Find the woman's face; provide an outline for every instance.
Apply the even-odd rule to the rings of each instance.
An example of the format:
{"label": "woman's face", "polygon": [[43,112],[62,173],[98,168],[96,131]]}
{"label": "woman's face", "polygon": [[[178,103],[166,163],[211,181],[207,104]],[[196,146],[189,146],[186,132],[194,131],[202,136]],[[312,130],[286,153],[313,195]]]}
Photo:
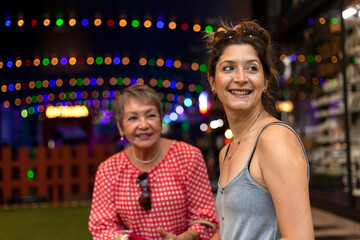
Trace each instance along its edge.
{"label": "woman's face", "polygon": [[159,113],[155,105],[152,104],[137,98],[130,97],[124,106],[124,113],[122,121],[123,125],[123,129],[118,125],[121,135],[126,137],[131,144],[135,147],[142,148],[150,148],[156,145],[160,139],[162,129],[160,117]]}
{"label": "woman's face", "polygon": [[261,98],[262,92],[266,89],[268,82],[265,78],[262,66],[255,49],[250,44],[232,44],[225,48],[216,65],[215,77],[208,76],[212,89],[215,89],[219,99],[223,104],[225,109],[244,110],[249,110],[262,104]]}

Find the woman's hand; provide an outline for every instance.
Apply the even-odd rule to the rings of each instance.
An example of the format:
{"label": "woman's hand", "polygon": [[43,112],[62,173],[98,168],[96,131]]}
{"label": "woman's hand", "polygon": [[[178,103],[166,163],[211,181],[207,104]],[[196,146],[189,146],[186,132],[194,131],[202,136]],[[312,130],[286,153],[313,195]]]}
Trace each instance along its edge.
{"label": "woman's hand", "polygon": [[191,229],[179,235],[175,235],[171,233],[167,232],[162,228],[158,228],[157,230],[161,237],[166,240],[199,240],[200,238],[199,233],[196,231]]}

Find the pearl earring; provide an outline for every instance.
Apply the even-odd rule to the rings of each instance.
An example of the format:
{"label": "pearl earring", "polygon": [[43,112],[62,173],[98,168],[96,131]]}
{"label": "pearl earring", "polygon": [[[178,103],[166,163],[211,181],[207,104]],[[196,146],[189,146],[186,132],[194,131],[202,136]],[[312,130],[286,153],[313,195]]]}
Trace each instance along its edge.
{"label": "pearl earring", "polygon": [[121,135],[120,140],[123,141],[124,139],[123,135],[122,137]]}

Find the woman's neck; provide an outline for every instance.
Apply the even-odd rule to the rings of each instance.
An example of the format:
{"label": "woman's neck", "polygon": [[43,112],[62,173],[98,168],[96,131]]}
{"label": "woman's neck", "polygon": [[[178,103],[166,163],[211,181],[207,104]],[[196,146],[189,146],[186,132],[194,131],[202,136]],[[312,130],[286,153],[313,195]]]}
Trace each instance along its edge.
{"label": "woman's neck", "polygon": [[227,111],[227,116],[230,128],[232,130],[234,139],[236,139],[244,135],[246,131],[258,122],[258,120],[266,116],[265,112],[266,113],[264,109],[261,107],[259,108],[251,110],[253,111],[241,112],[233,112],[233,111],[229,113]]}

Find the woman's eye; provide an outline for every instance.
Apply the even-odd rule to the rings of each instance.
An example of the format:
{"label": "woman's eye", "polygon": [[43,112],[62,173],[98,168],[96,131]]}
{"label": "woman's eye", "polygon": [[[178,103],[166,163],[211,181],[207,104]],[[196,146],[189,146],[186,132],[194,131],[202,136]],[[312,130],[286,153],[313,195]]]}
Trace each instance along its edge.
{"label": "woman's eye", "polygon": [[134,116],[132,116],[127,119],[130,121],[135,121],[137,118]]}
{"label": "woman's eye", "polygon": [[158,116],[155,114],[150,114],[149,113],[148,118],[154,118]]}
{"label": "woman's eye", "polygon": [[225,66],[224,69],[224,71],[230,71],[234,69],[232,66]]}
{"label": "woman's eye", "polygon": [[259,69],[255,66],[251,66],[247,68],[249,69],[247,70],[255,72]]}

